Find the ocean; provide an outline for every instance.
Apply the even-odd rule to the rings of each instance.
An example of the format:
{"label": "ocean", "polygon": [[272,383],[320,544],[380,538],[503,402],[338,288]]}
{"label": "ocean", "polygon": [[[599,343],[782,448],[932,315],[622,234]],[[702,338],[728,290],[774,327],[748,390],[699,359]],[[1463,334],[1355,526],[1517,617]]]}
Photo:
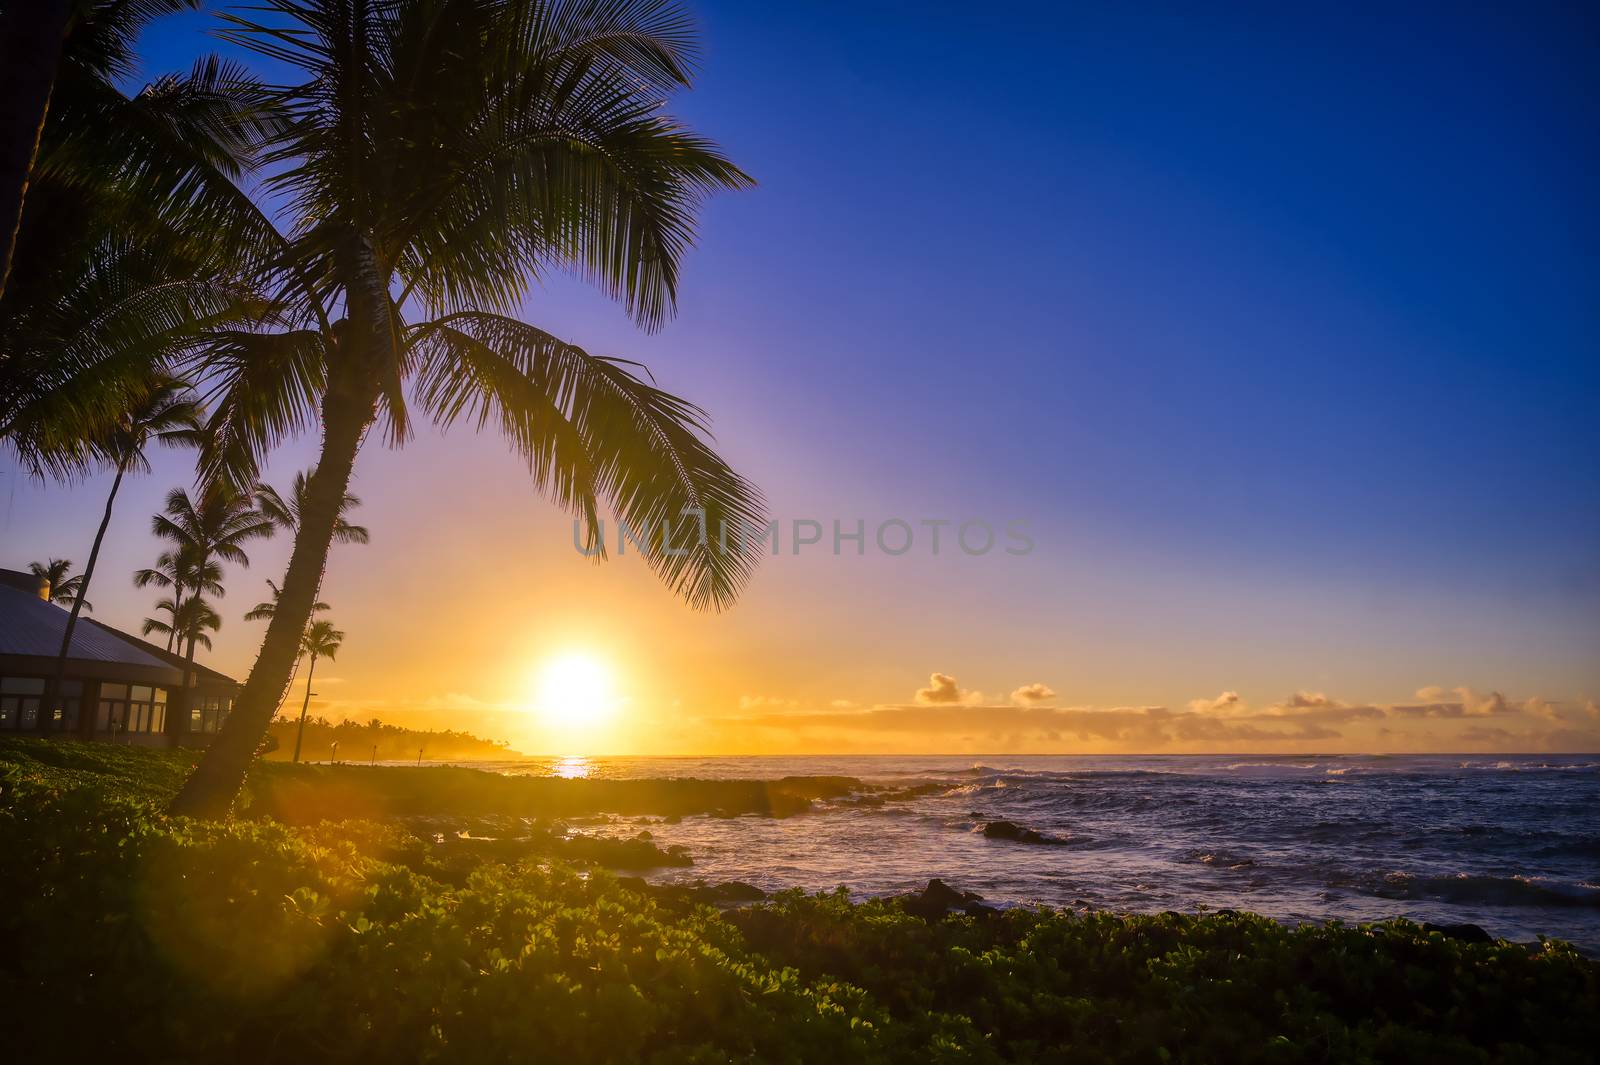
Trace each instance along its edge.
{"label": "ocean", "polygon": [[[863,782],[857,793],[795,817],[612,818],[573,827],[619,835],[648,829],[660,845],[683,844],[694,858],[694,868],[659,872],[657,880],[744,880],[767,890],[847,888],[861,897],[910,891],[937,877],[999,905],[1042,904],[1143,912],[1236,909],[1258,912],[1287,922],[1364,921],[1402,916],[1420,921],[1478,924],[1497,936],[1528,942],[1542,934],[1567,940],[1600,957],[1600,759],[1593,756],[1160,756],[994,757],[799,757],[542,759],[481,765],[504,773],[615,778],[776,778],[789,775],[841,775]],[[985,837],[983,826],[1001,819],[1064,842],[1045,846]]]}

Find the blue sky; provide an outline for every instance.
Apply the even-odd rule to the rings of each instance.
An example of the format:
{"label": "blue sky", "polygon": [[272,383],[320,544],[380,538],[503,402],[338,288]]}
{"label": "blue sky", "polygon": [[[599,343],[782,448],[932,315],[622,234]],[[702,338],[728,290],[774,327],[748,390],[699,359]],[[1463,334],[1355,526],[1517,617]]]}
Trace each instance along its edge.
{"label": "blue sky", "polygon": [[[695,621],[699,640],[736,660],[740,684],[804,702],[889,700],[937,668],[989,689],[1043,679],[1083,703],[1171,704],[1226,688],[1272,695],[1312,685],[1366,699],[1406,697],[1415,686],[1469,684],[1573,701],[1600,696],[1600,293],[1595,195],[1600,19],[1584,5],[1231,6],[1182,10],[1156,5],[731,4],[697,4],[707,45],[699,85],[672,108],[725,146],[761,187],[713,202],[686,268],[679,319],[648,338],[581,284],[556,278],[526,298],[528,317],[592,349],[642,358],[669,387],[711,409],[723,448],[766,489],[780,516],[1028,519],[1040,548],[1024,562],[778,560],[757,579],[740,623]],[[80,525],[98,488],[62,495],[22,485],[6,519],[7,540],[40,555]],[[514,486],[516,469],[495,441],[452,438],[415,444],[414,466],[446,492],[464,462]],[[488,519],[483,544],[548,560],[562,520],[532,506]],[[152,72],[189,64],[205,19],[170,19],[147,49]],[[382,479],[358,482],[377,532],[409,506]],[[234,657],[248,663],[252,629],[236,626]],[[661,596],[633,571],[634,594]]]}

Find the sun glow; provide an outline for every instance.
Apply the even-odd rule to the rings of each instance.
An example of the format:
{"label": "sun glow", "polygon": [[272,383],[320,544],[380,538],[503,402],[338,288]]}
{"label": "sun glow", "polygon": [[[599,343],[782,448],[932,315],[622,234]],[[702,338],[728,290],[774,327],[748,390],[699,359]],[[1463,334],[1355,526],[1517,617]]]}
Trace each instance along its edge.
{"label": "sun glow", "polygon": [[614,715],[617,705],[614,673],[607,663],[589,653],[571,652],[552,659],[541,668],[536,679],[532,709],[551,738],[566,742],[593,741]]}

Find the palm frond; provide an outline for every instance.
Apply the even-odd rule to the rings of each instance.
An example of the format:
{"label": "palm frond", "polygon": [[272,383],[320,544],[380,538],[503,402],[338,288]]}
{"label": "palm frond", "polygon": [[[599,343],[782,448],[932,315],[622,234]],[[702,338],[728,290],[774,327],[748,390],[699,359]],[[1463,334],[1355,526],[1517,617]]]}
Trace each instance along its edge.
{"label": "palm frond", "polygon": [[598,502],[603,498],[631,529],[644,535],[643,555],[663,580],[693,606],[720,609],[730,605],[752,573],[760,553],[744,532],[765,524],[765,505],[759,490],[732,470],[710,446],[708,421],[703,410],[634,376],[625,361],[594,356],[522,322],[496,315],[464,312],[416,328],[415,341],[424,352],[417,389],[420,402],[444,425],[466,416],[481,427],[494,417],[515,450],[527,460],[536,485],[587,523],[589,546],[599,548]]}
{"label": "palm frond", "polygon": [[203,376],[201,387],[212,408],[206,427],[211,438],[199,457],[203,478],[245,492],[254,486],[261,463],[271,449],[315,423],[319,399],[327,383],[327,351],[322,334],[307,329],[270,332],[219,330],[204,337],[194,351],[193,364]]}

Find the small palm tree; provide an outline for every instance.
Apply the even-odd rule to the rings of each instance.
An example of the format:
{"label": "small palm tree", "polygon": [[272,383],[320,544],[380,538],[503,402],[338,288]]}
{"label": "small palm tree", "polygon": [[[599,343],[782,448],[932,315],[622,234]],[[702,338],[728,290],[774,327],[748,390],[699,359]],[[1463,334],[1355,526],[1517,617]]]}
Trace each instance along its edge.
{"label": "small palm tree", "polygon": [[199,567],[218,559],[248,568],[249,560],[243,546],[252,540],[272,536],[277,526],[252,505],[250,498],[234,491],[225,485],[212,485],[203,490],[197,502],[182,488],[170,490],[165,500],[164,512],[152,516],[151,529],[156,538],[173,543],[179,553],[187,552],[191,565]]}
{"label": "small palm tree", "polygon": [[[315,473],[314,469],[296,472],[289,497],[285,499],[271,485],[261,484],[256,489],[256,504],[261,513],[276,525],[293,536],[298,532],[302,522],[302,514],[307,508],[309,476]],[[339,505],[332,536],[332,543],[368,544],[370,540],[369,530],[365,527],[351,524],[344,514],[360,505],[360,499],[347,491]]]}
{"label": "small palm tree", "polygon": [[302,652],[309,656],[308,676],[302,710],[297,727],[296,740],[292,758],[292,762],[299,762],[304,728],[316,662],[320,656],[331,660],[336,656],[345,634],[332,626],[331,621],[319,620],[312,623],[303,634],[300,645]]}
{"label": "small palm tree", "polygon": [[[244,619],[249,621],[260,620],[270,620],[275,614],[281,595],[281,588],[273,581],[268,579],[266,583],[269,587],[270,599],[259,603],[244,615]],[[313,604],[313,612],[324,612],[331,608],[329,604],[319,600]]]}
{"label": "small palm tree", "polygon": [[[180,603],[167,598],[158,602],[157,609],[168,611],[173,621],[167,622],[151,618],[144,619],[142,630],[143,635],[166,634],[169,638],[169,647],[174,636],[179,644],[186,643],[189,648],[189,661],[192,666],[194,645],[198,644],[209,650],[214,646],[207,632],[219,631],[222,621],[221,616],[204,597],[198,594],[192,594]],[[185,676],[185,689],[189,683],[189,676]]]}
{"label": "small palm tree", "polygon": [[[188,590],[220,597],[225,594],[221,583],[222,573],[220,564],[214,561],[200,565],[192,548],[182,547],[160,553],[155,567],[135,571],[134,582],[137,588],[154,587],[172,589],[172,595],[157,604],[157,610],[167,609],[171,618],[184,599],[184,592]],[[167,648],[169,652],[173,649],[174,627],[169,621]]]}
{"label": "small palm tree", "polygon": [[145,450],[152,441],[168,446],[192,446],[199,422],[199,406],[187,384],[171,377],[157,376],[137,395],[118,422],[104,428],[92,442],[95,452],[112,464],[115,471],[104,510],[67,622],[53,674],[47,687],[44,711],[38,715],[40,732],[51,730],[76,624],[90,586],[118,492],[126,474],[150,469]]}
{"label": "small palm tree", "polygon": [[[152,532],[159,538],[173,543],[176,550],[196,572],[205,573],[212,565],[225,561],[248,567],[250,561],[243,546],[252,540],[271,536],[277,527],[252,505],[249,497],[236,492],[224,484],[213,484],[204,489],[197,503],[184,489],[173,489],[166,498],[165,512],[152,516]],[[197,640],[190,635],[185,652],[184,699],[188,699]],[[174,716],[170,734],[176,744],[183,718],[181,713]],[[182,647],[183,629],[174,622],[172,633]],[[180,612],[198,596],[192,596],[183,603],[172,603],[173,608]],[[222,594],[219,583],[214,594]]]}
{"label": "small palm tree", "polygon": [[[77,598],[82,586],[82,575],[68,577],[73,564],[70,560],[50,558],[46,563],[30,562],[30,570],[33,575],[47,581],[50,591],[51,601],[63,604],[69,604]],[[85,600],[82,610],[93,613],[93,606]]]}

